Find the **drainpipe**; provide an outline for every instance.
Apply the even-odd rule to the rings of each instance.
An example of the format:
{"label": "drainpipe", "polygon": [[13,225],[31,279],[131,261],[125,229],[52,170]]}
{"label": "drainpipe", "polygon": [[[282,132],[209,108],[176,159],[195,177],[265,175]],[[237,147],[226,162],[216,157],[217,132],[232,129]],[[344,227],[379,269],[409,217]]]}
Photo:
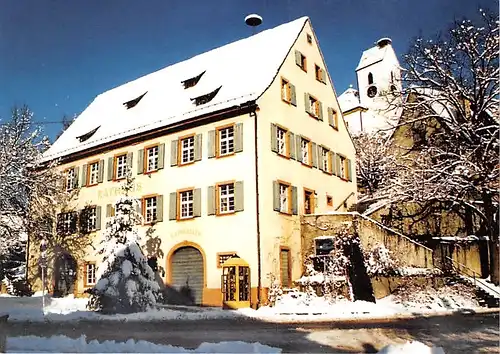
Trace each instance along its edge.
{"label": "drainpipe", "polygon": [[254,117],[254,138],[255,150],[254,154],[255,168],[255,175],[256,197],[256,221],[257,243],[257,256],[258,260],[257,265],[258,280],[257,295],[257,301],[256,308],[258,309],[261,304],[261,291],[262,287],[261,276],[261,246],[260,223],[260,211],[259,184],[258,161],[258,120],[257,109],[255,108],[253,112],[249,114]]}

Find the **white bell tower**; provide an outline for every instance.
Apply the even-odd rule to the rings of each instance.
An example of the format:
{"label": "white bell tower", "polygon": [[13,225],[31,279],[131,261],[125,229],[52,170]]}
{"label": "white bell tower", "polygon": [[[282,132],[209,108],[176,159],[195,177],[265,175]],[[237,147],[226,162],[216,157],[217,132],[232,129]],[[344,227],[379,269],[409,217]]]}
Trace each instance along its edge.
{"label": "white bell tower", "polygon": [[356,70],[358,85],[360,104],[369,110],[363,114],[363,131],[370,132],[374,132],[380,130],[385,131],[396,123],[399,118],[401,110],[395,108],[394,104],[400,106],[401,80],[401,69],[397,57],[393,48],[391,39],[387,38],[382,38],[376,42],[375,46],[363,52],[360,62]]}

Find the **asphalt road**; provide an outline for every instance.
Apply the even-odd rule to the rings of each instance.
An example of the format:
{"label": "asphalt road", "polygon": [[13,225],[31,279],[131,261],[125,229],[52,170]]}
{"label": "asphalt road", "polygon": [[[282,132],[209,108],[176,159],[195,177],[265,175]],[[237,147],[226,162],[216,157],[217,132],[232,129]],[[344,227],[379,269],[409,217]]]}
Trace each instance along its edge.
{"label": "asphalt road", "polygon": [[367,353],[376,352],[386,345],[393,343],[403,343],[407,340],[417,340],[429,345],[442,346],[447,354],[462,353],[499,353],[499,314],[457,315],[406,320],[384,321],[335,322],[316,324],[312,323],[302,324],[276,324],[250,320],[211,320],[144,322],[125,322],[107,321],[103,322],[45,323],[8,323],[0,326],[0,335],[14,336],[33,335],[41,336],[64,335],[75,338],[85,334],[88,339],[125,341],[131,338],[138,340],[145,340],[160,344],[167,344],[189,348],[196,348],[203,342],[237,341],[256,342],[280,348],[285,352],[306,353]]}

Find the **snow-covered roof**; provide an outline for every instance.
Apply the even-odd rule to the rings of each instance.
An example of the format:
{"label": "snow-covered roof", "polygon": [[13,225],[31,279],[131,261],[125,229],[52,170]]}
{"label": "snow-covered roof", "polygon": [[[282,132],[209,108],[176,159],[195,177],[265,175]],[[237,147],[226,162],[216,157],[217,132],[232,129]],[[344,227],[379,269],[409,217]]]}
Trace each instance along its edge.
{"label": "snow-covered roof", "polygon": [[[91,148],[133,135],[184,121],[194,117],[239,105],[257,99],[271,83],[309,17],[302,17],[293,21],[209,51],[142,77],[98,95],[94,100],[44,154],[43,160],[47,161]],[[211,93],[218,89],[216,95],[210,102],[196,106],[192,99]],[[183,81],[197,77],[202,74],[196,86],[184,89]],[[140,101],[136,105],[128,109],[125,104],[133,100]]]}
{"label": "snow-covered roof", "polygon": [[355,89],[351,87],[345,91],[338,97],[338,101],[340,106],[341,111],[344,113],[352,110],[356,108],[357,108],[368,109],[360,104],[359,96],[359,92]]}
{"label": "snow-covered roof", "polygon": [[389,47],[389,46],[386,45],[382,47],[381,47],[377,45],[373,47],[364,51],[363,52],[362,56],[356,70],[357,71],[370,65],[374,64],[383,60],[386,54]]}

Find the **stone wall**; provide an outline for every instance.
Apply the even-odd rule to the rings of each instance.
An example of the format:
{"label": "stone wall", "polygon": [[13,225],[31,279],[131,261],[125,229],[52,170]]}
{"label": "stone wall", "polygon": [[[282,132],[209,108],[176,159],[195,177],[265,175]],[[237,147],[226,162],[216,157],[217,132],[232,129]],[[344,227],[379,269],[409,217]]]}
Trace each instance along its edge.
{"label": "stone wall", "polygon": [[396,254],[402,266],[414,267],[433,268],[433,250],[413,241],[405,236],[392,231],[376,221],[354,212],[355,213],[344,213],[321,215],[302,216],[301,229],[303,260],[309,255],[314,254],[314,239],[319,236],[334,236],[341,226],[345,225],[351,229],[353,234],[358,234],[364,250],[369,250],[376,245],[381,243],[389,250]]}

